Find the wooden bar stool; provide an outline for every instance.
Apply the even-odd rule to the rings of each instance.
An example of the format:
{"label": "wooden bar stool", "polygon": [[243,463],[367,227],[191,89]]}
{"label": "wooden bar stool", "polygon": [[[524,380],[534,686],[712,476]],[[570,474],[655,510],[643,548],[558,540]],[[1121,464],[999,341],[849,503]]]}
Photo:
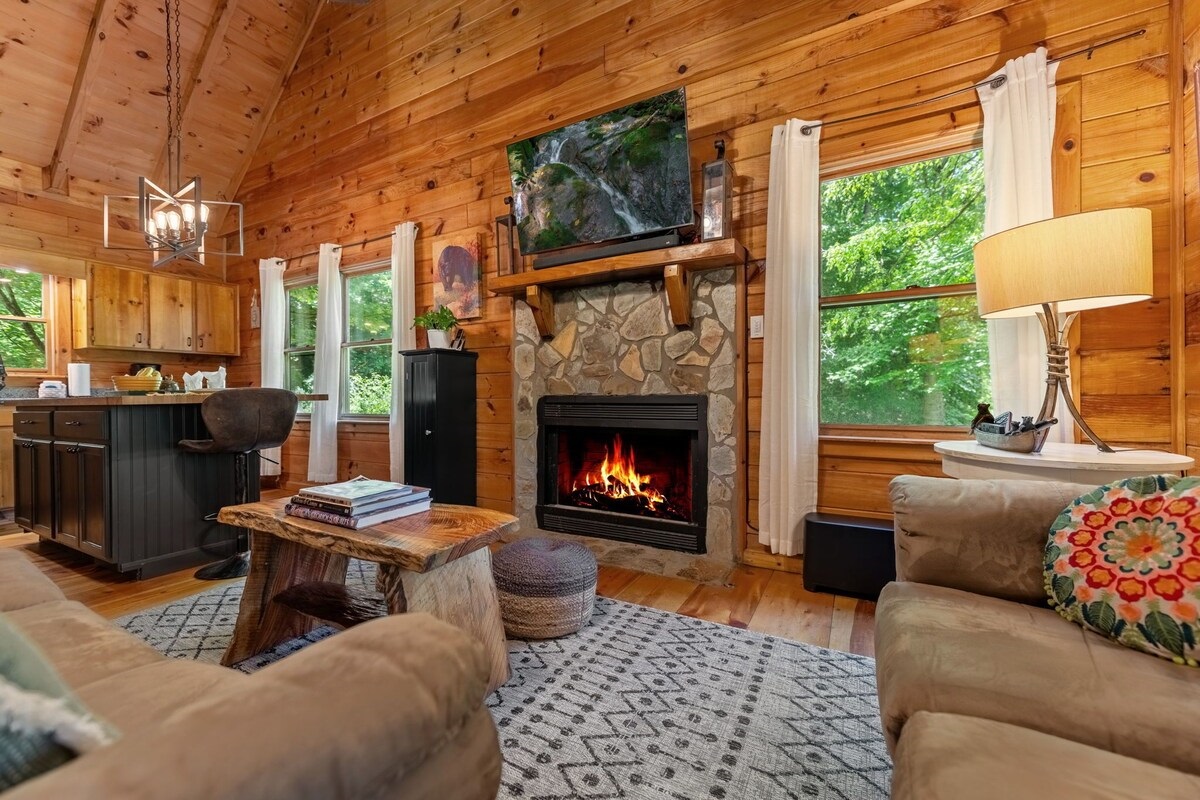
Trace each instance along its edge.
{"label": "wooden bar stool", "polygon": [[[238,504],[248,503],[248,488],[252,479],[249,473],[249,453],[281,446],[289,436],[296,417],[298,398],[292,391],[273,388],[241,388],[215,392],[204,400],[201,407],[202,418],[211,438],[202,440],[180,440],[179,447],[189,452],[200,454],[235,454],[235,488]],[[247,574],[249,567],[247,547],[243,547],[243,552],[202,568],[195,573],[195,578],[211,580],[239,577]],[[239,543],[244,541],[244,532],[239,538]]]}

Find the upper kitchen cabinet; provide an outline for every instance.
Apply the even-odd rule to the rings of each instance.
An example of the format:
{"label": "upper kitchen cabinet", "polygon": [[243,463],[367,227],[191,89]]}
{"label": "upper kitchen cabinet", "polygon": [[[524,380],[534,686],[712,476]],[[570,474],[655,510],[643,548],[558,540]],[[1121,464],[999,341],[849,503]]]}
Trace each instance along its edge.
{"label": "upper kitchen cabinet", "polygon": [[188,279],[162,274],[151,274],[148,278],[150,345],[151,350],[174,351],[190,351],[194,349],[195,315],[194,283]]}
{"label": "upper kitchen cabinet", "polygon": [[195,353],[226,355],[240,355],[239,340],[238,286],[234,285],[195,282]]}
{"label": "upper kitchen cabinet", "polygon": [[72,287],[73,334],[76,349],[89,347],[146,350],[150,348],[147,273],[94,264],[88,266],[86,279],[74,281]]}
{"label": "upper kitchen cabinet", "polygon": [[150,352],[192,353],[211,355],[240,355],[238,289],[236,285],[193,280],[163,273],[151,273],[93,264],[88,267],[86,279],[73,281],[72,290],[72,325],[75,348],[138,350]]}

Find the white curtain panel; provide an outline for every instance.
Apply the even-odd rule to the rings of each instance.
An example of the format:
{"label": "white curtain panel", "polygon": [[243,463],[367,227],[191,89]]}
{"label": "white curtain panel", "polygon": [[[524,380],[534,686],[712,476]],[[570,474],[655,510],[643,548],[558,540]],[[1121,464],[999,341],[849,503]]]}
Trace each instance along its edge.
{"label": "white curtain panel", "polygon": [[[774,128],[769,169],[765,291],[765,323],[759,491],[759,538],[774,554],[795,555],[803,551],[803,516],[815,509],[817,500],[817,453],[819,414],[819,270],[820,259],[819,188],[819,126],[794,119]],[[801,131],[804,125],[815,125],[807,135]]]}
{"label": "white curtain panel", "polygon": [[315,402],[311,416],[311,434],[308,467],[308,480],[314,482],[329,482],[337,480],[337,426],[340,404],[341,372],[341,346],[343,334],[343,289],[340,271],[340,248],[332,244],[321,244],[319,250],[318,274],[317,322],[314,376],[314,391],[319,394],[328,394],[328,400]]}
{"label": "white curtain panel", "polygon": [[[259,260],[261,315],[260,342],[261,386],[268,388],[284,388],[285,368],[283,352],[285,343],[286,309],[286,296],[283,281],[286,262],[277,257]],[[261,450],[261,475],[273,476],[281,474],[281,468],[278,463],[281,459],[281,447]]]}
{"label": "white curtain panel", "polygon": [[[1045,47],[1035,52],[1009,62],[990,79],[1003,75],[1007,80],[998,88],[980,87],[978,91],[984,114],[983,145],[986,202],[984,236],[1054,216],[1052,153],[1056,114],[1055,64],[1048,64]],[[1015,417],[1037,414],[1045,394],[1046,346],[1037,317],[988,320],[993,412],[1012,411]],[[1061,400],[1057,407],[1060,423],[1052,428],[1049,441],[1074,442],[1073,424]]]}
{"label": "white curtain panel", "polygon": [[404,222],[397,226],[392,240],[391,261],[393,296],[393,315],[392,394],[389,421],[390,463],[390,476],[393,481],[404,482],[404,378],[403,361],[399,351],[414,349],[416,345],[416,336],[412,323],[415,313],[415,240],[418,228],[414,222]]}

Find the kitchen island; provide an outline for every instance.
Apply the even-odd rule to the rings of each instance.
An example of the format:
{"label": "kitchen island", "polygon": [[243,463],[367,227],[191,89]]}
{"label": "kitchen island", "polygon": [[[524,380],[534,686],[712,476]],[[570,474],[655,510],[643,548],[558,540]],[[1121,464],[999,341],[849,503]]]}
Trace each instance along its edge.
{"label": "kitchen island", "polygon": [[[13,422],[15,523],[50,542],[82,552],[121,571],[145,577],[217,560],[238,552],[239,529],[214,521],[217,510],[236,503],[233,454],[194,454],[178,449],[179,440],[210,438],[199,412],[205,393],[130,395],[61,398],[13,398],[2,401],[15,407]],[[259,499],[258,481],[250,481],[248,501]],[[259,456],[252,453],[249,474],[258,475]]]}

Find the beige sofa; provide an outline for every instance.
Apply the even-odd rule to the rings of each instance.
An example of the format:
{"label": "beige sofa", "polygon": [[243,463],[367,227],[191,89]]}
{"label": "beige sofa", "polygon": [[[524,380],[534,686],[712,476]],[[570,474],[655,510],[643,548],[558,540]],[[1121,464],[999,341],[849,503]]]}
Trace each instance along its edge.
{"label": "beige sofa", "polygon": [[1042,555],[1051,522],[1071,500],[1094,487],[1034,481],[975,481],[902,476],[891,482],[891,498],[895,519],[898,581],[886,586],[878,602],[875,637],[879,699],[884,730],[895,761],[893,799],[986,798],[1200,798],[1200,671],[1120,646],[1062,619],[1047,603],[1042,577]]}
{"label": "beige sofa", "polygon": [[388,798],[431,800],[494,798],[498,789],[501,761],[495,726],[483,703],[490,669],[481,647],[463,632],[422,613],[384,618],[347,630],[250,675],[214,665],[166,658],[76,602],[71,602],[19,552],[0,549],[0,610],[38,645],[86,705],[121,731],[120,741],[3,793],[4,800],[83,798],[269,799]]}

